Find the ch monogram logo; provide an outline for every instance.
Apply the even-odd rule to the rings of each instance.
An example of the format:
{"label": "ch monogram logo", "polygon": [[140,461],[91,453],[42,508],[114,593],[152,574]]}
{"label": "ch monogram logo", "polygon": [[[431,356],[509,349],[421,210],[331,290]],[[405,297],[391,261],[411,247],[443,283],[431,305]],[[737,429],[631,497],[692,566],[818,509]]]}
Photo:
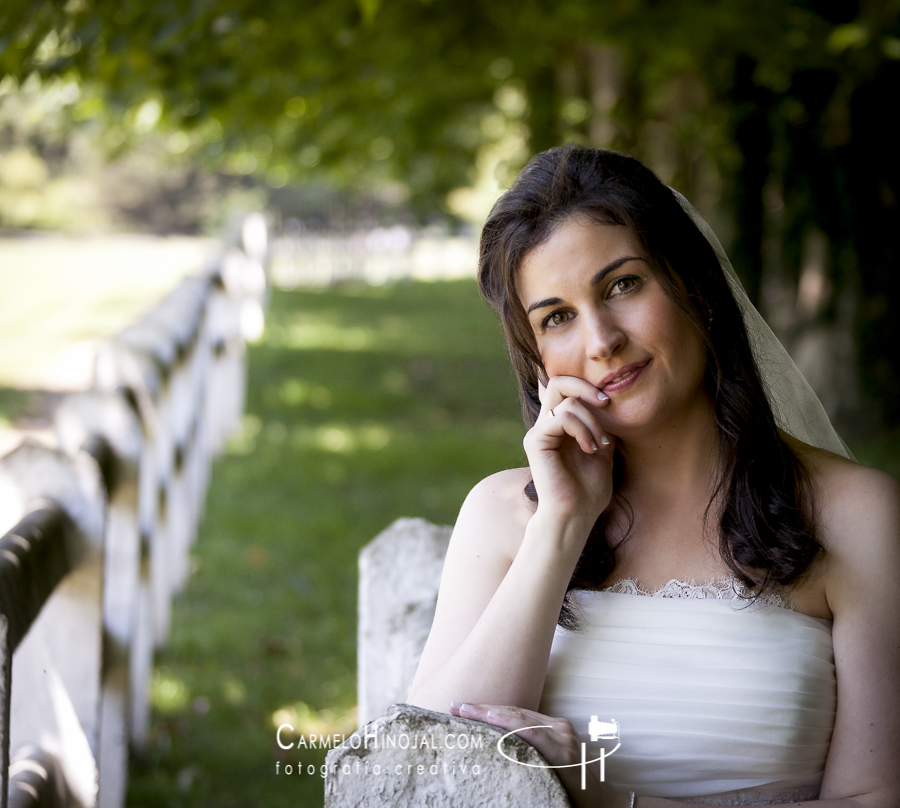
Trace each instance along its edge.
{"label": "ch monogram logo", "polygon": [[538,725],[518,729],[505,733],[497,742],[497,750],[504,757],[512,762],[529,767],[555,769],[581,767],[581,789],[586,790],[586,768],[588,764],[599,762],[600,766],[600,778],[601,782],[605,781],[605,759],[609,757],[619,749],[621,745],[619,738],[619,725],[614,719],[608,722],[601,722],[596,715],[592,716],[588,728],[588,732],[593,743],[599,740],[618,740],[612,750],[601,749],[600,756],[591,760],[586,760],[586,744],[581,742],[581,761],[571,764],[555,766],[533,763],[525,763],[507,755],[503,749],[503,743],[509,736],[514,735],[529,729],[544,728],[550,728],[549,725]]}

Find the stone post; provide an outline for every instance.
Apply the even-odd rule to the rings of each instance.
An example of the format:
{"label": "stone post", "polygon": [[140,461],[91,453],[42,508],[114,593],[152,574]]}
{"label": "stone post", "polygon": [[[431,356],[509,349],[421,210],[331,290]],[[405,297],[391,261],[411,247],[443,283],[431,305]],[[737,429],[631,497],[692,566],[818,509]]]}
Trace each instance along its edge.
{"label": "stone post", "polygon": [[[570,803],[565,790],[554,772],[536,750],[518,736],[510,735],[504,739],[505,731],[486,724],[426,710],[406,704],[394,704],[380,717],[364,726],[326,755],[325,808],[394,808],[398,806],[427,806],[431,808],[472,808],[479,806],[529,806],[544,808],[569,808]],[[303,759],[298,752],[298,766]]]}
{"label": "stone post", "polygon": [[359,721],[365,723],[382,714],[390,704],[405,701],[433,621],[442,567],[452,528],[433,525],[421,519],[399,519],[362,549],[359,556],[358,689]]}

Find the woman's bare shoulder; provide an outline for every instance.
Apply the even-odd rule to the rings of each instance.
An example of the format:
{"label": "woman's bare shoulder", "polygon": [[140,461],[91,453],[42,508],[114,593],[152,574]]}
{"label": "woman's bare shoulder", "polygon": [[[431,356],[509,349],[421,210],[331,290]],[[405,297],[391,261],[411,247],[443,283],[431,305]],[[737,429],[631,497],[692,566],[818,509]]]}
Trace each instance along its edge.
{"label": "woman's bare shoulder", "polygon": [[527,525],[535,507],[525,494],[525,487],[531,480],[530,470],[526,467],[501,471],[482,480],[471,490],[462,507],[454,534],[477,535],[491,544],[494,549],[511,559],[516,555]]}
{"label": "woman's bare shoulder", "polygon": [[859,528],[879,522],[885,527],[900,528],[900,524],[896,521],[900,516],[900,483],[889,474],[857,463],[834,453],[813,447],[793,439],[789,442],[808,470],[813,483],[817,524],[827,540],[841,542],[843,536],[857,542]]}
{"label": "woman's bare shoulder", "polygon": [[900,483],[889,474],[864,466],[832,453],[801,444],[795,450],[808,469],[814,486],[815,519],[820,539],[825,549],[825,563],[827,598],[833,609],[857,599],[861,590],[873,593],[895,590],[900,576]]}
{"label": "woman's bare shoulder", "polygon": [[833,454],[801,445],[796,453],[808,470],[814,484],[815,513],[819,536],[825,550],[822,563],[825,600],[832,619],[833,656],[838,684],[837,714],[822,786],[823,799],[870,792],[895,793],[897,780],[890,777],[897,754],[900,653],[900,586],[900,485],[892,476]]}
{"label": "woman's bare shoulder", "polygon": [[474,498],[479,501],[486,499],[495,503],[501,502],[511,507],[521,507],[530,501],[524,493],[525,486],[531,481],[531,474],[528,467],[500,471],[489,476],[480,481],[472,490],[469,495],[469,499]]}

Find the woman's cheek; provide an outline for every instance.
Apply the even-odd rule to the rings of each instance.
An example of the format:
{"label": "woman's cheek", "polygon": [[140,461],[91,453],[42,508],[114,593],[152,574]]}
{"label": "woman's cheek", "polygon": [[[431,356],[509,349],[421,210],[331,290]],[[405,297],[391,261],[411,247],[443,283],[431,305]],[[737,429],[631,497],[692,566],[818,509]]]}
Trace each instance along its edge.
{"label": "woman's cheek", "polygon": [[582,364],[576,349],[561,335],[555,335],[551,338],[545,339],[543,347],[539,344],[540,352],[545,369],[549,376],[581,376]]}

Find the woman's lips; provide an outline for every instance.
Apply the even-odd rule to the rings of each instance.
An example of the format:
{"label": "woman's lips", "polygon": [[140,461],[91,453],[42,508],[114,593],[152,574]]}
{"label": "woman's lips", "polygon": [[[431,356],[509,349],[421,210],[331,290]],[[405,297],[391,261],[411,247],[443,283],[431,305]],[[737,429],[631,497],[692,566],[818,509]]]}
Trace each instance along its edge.
{"label": "woman's lips", "polygon": [[631,386],[643,372],[650,360],[634,367],[624,373],[626,375],[619,374],[620,377],[608,383],[602,388],[603,393],[619,392]]}

